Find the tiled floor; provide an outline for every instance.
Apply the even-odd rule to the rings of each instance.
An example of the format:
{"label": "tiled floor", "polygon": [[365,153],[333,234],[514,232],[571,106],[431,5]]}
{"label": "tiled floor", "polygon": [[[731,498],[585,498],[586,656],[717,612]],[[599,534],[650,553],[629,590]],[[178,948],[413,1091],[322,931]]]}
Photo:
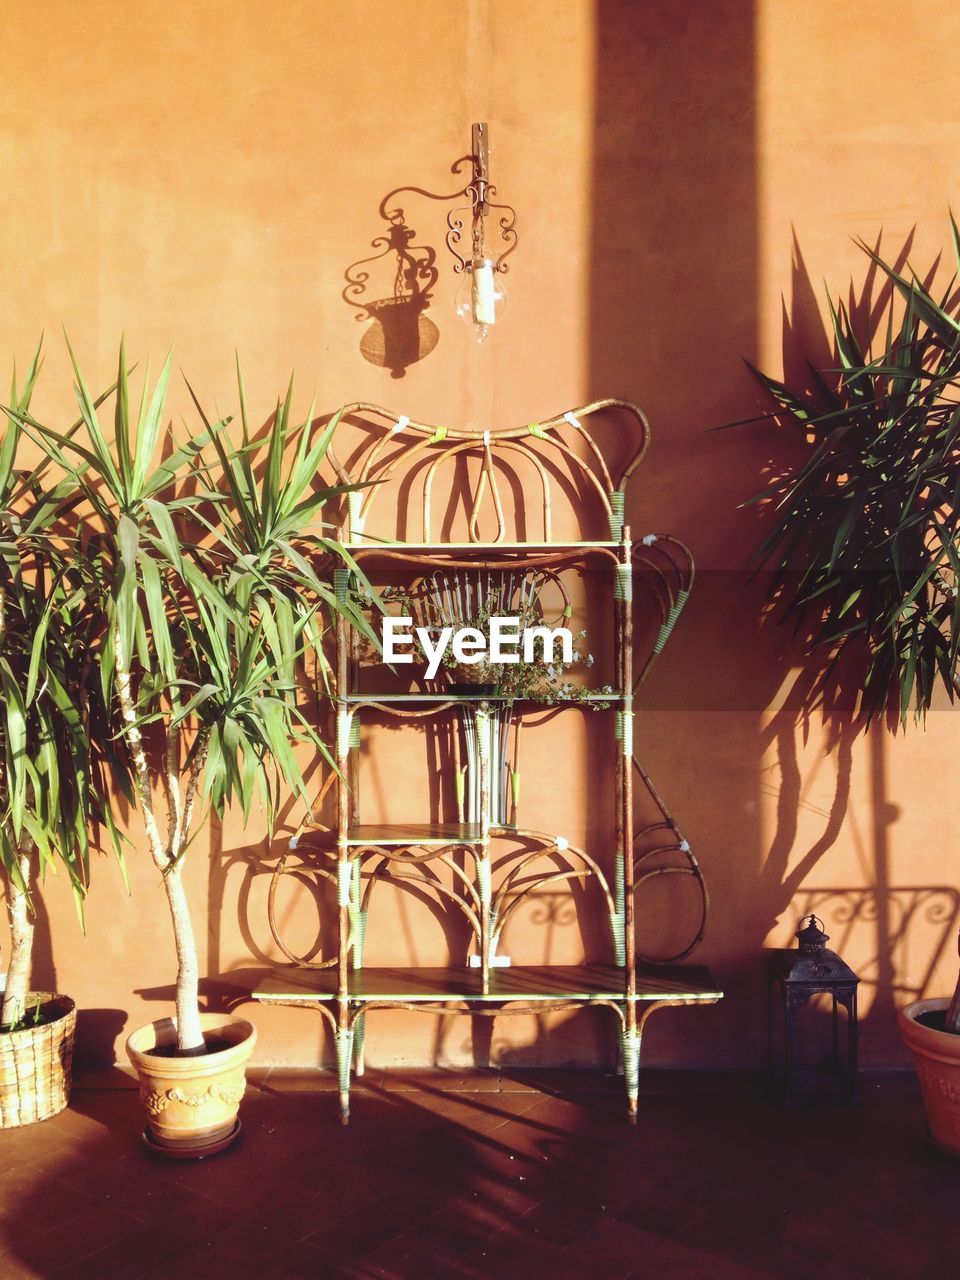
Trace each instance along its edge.
{"label": "tiled floor", "polygon": [[231,1151],[200,1164],[168,1163],[138,1146],[139,1103],[133,1090],[77,1089],[71,1110],[46,1124],[0,1134],[0,1275],[109,1278],[355,1278],[474,1280],[489,1277],[555,1280],[747,1280],[770,1276],[814,1280],[954,1280],[960,1273],[955,1237],[960,1165],[928,1147],[915,1082],[908,1076],[866,1078],[860,1108],[784,1111],[767,1098],[757,1078],[645,1076],[639,1128],[625,1125],[618,1082],[592,1073],[463,1076],[437,1074],[373,1076],[356,1092],[353,1122],[342,1130],[328,1081],[272,1073],[253,1082],[243,1105],[244,1134]]}

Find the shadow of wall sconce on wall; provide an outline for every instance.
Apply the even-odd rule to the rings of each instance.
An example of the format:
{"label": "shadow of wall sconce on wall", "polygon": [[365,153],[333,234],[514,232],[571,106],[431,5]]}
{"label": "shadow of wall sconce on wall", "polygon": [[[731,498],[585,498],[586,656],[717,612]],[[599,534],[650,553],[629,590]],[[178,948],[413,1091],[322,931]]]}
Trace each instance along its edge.
{"label": "shadow of wall sconce on wall", "polygon": [[[369,363],[389,369],[393,378],[403,377],[408,367],[429,355],[439,340],[439,328],[424,314],[432,300],[432,290],[439,277],[436,250],[427,243],[416,245],[417,231],[408,225],[404,209],[395,203],[398,196],[409,194],[454,205],[447,214],[446,246],[453,258],[453,271],[464,278],[455,300],[456,313],[472,327],[474,338],[483,343],[501,316],[507,298],[501,279],[509,268],[505,260],[517,245],[516,212],[512,207],[492,200],[497,191],[490,181],[488,129],[484,122],[472,125],[471,153],[455,161],[450,171],[458,175],[469,165],[471,177],[464,187],[446,196],[412,185],[395,188],[382,199],[378,212],[386,227],[370,244],[376,252],[351,264],[345,271],[344,300],[358,311],[357,321],[368,324],[360,340],[360,352]],[[499,255],[488,246],[486,219],[492,215],[498,218]]]}

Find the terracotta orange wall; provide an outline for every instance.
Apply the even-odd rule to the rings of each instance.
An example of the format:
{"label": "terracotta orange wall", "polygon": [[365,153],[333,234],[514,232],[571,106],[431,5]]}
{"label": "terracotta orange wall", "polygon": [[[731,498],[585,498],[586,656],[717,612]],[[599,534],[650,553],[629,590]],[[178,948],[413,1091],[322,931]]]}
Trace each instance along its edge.
{"label": "terracotta orange wall", "polygon": [[[665,1014],[647,1033],[651,1063],[757,1064],[766,1048],[761,948],[788,942],[799,911],[816,901],[844,955],[863,973],[864,1058],[873,1063],[899,1061],[892,1011],[911,992],[944,990],[954,967],[957,718],[937,711],[923,733],[827,736],[816,716],[801,718],[796,662],[759,623],[759,598],[741,585],[753,529],[736,505],[756,490],[761,469],[782,446],[762,431],[707,435],[706,426],[750,413],[758,401],[739,360],[745,354],[775,371],[782,362],[784,308],[805,347],[818,354],[820,279],[839,289],[864,270],[850,237],[883,235],[892,252],[916,224],[916,260],[926,262],[946,239],[960,116],[954,70],[960,15],[898,0],[757,0],[526,0],[320,0],[149,0],[123,7],[52,0],[6,5],[0,111],[4,181],[0,353],[24,360],[40,329],[48,332],[48,366],[36,405],[47,415],[71,411],[60,324],[66,325],[92,382],[109,380],[120,333],[140,359],[176,343],[176,359],[210,401],[232,408],[234,349],[242,355],[253,411],[263,420],[292,368],[302,409],[368,398],[427,421],[506,427],[607,394],[634,398],[649,410],[655,439],[630,512],[635,528],[671,529],[693,546],[702,583],[647,693],[638,747],[701,859],[713,893],[713,917],[698,958],[714,967],[730,994],[719,1009]],[[361,359],[359,326],[340,296],[346,266],[367,252],[382,195],[403,183],[446,189],[474,118],[490,121],[495,181],[519,211],[521,235],[503,328],[481,349],[453,314],[454,275],[444,268],[429,315],[440,329],[438,348],[398,380]],[[71,992],[86,1011],[80,1032],[85,1055],[110,1061],[114,1037],[167,1009],[172,943],[155,874],[134,853],[130,899],[107,861],[99,865],[82,938],[64,884],[48,881],[41,906],[36,981]],[[273,953],[264,920],[265,878],[250,871],[261,833],[230,824],[192,855],[189,880],[213,1000],[232,971],[253,969]],[[558,1020],[553,1036],[526,1019],[497,1023],[491,1052],[516,1062],[605,1060],[610,1028],[587,1015]],[[374,1062],[470,1061],[475,1049],[470,1021],[379,1016],[368,1032]],[[301,1011],[259,1010],[260,1061],[308,1064],[327,1054],[317,1019]],[[423,239],[441,248],[441,209],[409,200],[408,217]],[[412,784],[408,754],[381,755],[381,783],[395,796]],[[570,795],[583,786],[584,729],[569,729]],[[404,947],[429,948],[427,923],[411,908]],[[511,945],[531,959],[541,944],[531,922]],[[530,776],[549,784],[550,755],[533,756]],[[184,390],[176,388],[170,409],[190,414]]]}

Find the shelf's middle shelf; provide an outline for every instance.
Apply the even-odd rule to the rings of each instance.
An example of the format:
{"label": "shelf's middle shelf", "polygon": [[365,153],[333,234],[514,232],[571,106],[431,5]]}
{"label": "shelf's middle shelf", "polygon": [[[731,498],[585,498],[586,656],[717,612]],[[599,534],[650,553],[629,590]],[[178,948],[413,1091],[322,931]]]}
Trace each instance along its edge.
{"label": "shelf's middle shelf", "polygon": [[420,845],[476,844],[481,842],[482,835],[480,825],[475,823],[406,823],[402,824],[363,824],[351,825],[347,828],[346,845],[351,846]]}
{"label": "shelf's middle shelf", "polygon": [[[363,823],[347,825],[343,843],[348,847],[416,846],[479,845],[483,843],[483,829],[479,823],[404,823]],[[488,825],[487,834],[490,838],[511,837],[533,842],[548,848],[554,847],[559,837],[548,832],[522,827],[514,823],[496,822]],[[323,837],[330,847],[336,842],[336,832],[328,827],[318,825],[304,827],[298,845],[307,837]],[[569,848],[564,841],[562,849]]]}
{"label": "shelf's middle shelf", "polygon": [[520,704],[557,707],[572,706],[585,703],[596,704],[618,704],[629,699],[629,695],[613,692],[593,691],[574,698],[545,698],[519,697],[507,694],[471,694],[424,692],[396,693],[355,692],[344,695],[341,701],[353,705],[433,704],[446,705],[473,704]]}

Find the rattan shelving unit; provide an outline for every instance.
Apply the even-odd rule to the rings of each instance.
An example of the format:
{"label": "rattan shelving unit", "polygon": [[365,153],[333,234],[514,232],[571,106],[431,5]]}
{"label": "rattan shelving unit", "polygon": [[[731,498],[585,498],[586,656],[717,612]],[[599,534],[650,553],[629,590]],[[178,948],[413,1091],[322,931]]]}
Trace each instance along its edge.
{"label": "rattan shelving unit", "polygon": [[[563,576],[596,570],[605,581],[613,616],[612,693],[593,694],[556,708],[571,715],[596,700],[618,746],[612,779],[616,823],[601,850],[577,849],[564,837],[523,825],[518,798],[518,766],[505,749],[528,713],[543,710],[541,703],[485,694],[452,695],[441,681],[398,692],[360,687],[369,674],[358,629],[338,619],[334,693],[337,771],[330,771],[326,785],[336,790],[336,827],[309,829],[295,839],[273,873],[269,924],[290,965],[270,972],[253,995],[263,1003],[314,1008],[329,1022],[335,1038],[342,1120],[349,1118],[351,1078],[363,1074],[366,1014],[382,1009],[495,1016],[603,1006],[615,1016],[630,1119],[637,1120],[641,1036],[648,1017],[663,1007],[716,1003],[723,994],[705,968],[680,963],[703,938],[708,896],[698,862],[633,751],[635,691],[669,637],[692,587],[694,568],[688,548],[670,536],[648,534],[635,542],[623,519],[626,488],[650,441],[643,412],[628,402],[607,400],[522,428],[498,432],[446,429],[397,418],[374,405],[352,405],[345,413],[368,424],[367,444],[349,470],[332,455],[342,481],[366,486],[350,494],[350,521],[342,535],[359,567],[373,579],[376,573],[478,594],[497,583],[501,600],[534,599],[547,581],[567,599]],[[362,823],[358,758],[365,713],[410,722],[442,721],[450,730],[453,783],[445,800],[457,820],[388,826]],[[364,968],[363,955],[374,887],[383,879],[406,881],[455,903],[468,924],[473,955],[441,968]],[[521,902],[550,885],[595,885],[600,909],[609,921],[609,955],[599,964],[497,967],[504,927]],[[701,907],[694,937],[665,963],[637,954],[634,893],[643,883],[663,875],[687,876]],[[337,948],[332,959],[299,958],[284,941],[274,908],[278,884],[288,874],[324,878],[337,888]],[[375,540],[366,533],[372,508],[402,477],[422,477],[422,541]],[[468,542],[442,542],[431,534],[431,503],[441,467],[479,462],[478,478],[466,490]],[[527,467],[543,526],[540,541],[509,541],[498,479],[506,462]],[[584,492],[583,510],[599,508],[606,526],[597,540],[557,541],[551,536],[557,467],[565,469]],[[614,477],[587,424],[592,414],[617,413],[636,430],[635,449]],[[638,828],[634,810],[634,787],[647,790],[659,816]],[[493,539],[480,530],[486,508],[492,511]],[[335,582],[342,596],[355,589],[348,574]],[[493,854],[504,842],[517,844],[514,853]]]}

